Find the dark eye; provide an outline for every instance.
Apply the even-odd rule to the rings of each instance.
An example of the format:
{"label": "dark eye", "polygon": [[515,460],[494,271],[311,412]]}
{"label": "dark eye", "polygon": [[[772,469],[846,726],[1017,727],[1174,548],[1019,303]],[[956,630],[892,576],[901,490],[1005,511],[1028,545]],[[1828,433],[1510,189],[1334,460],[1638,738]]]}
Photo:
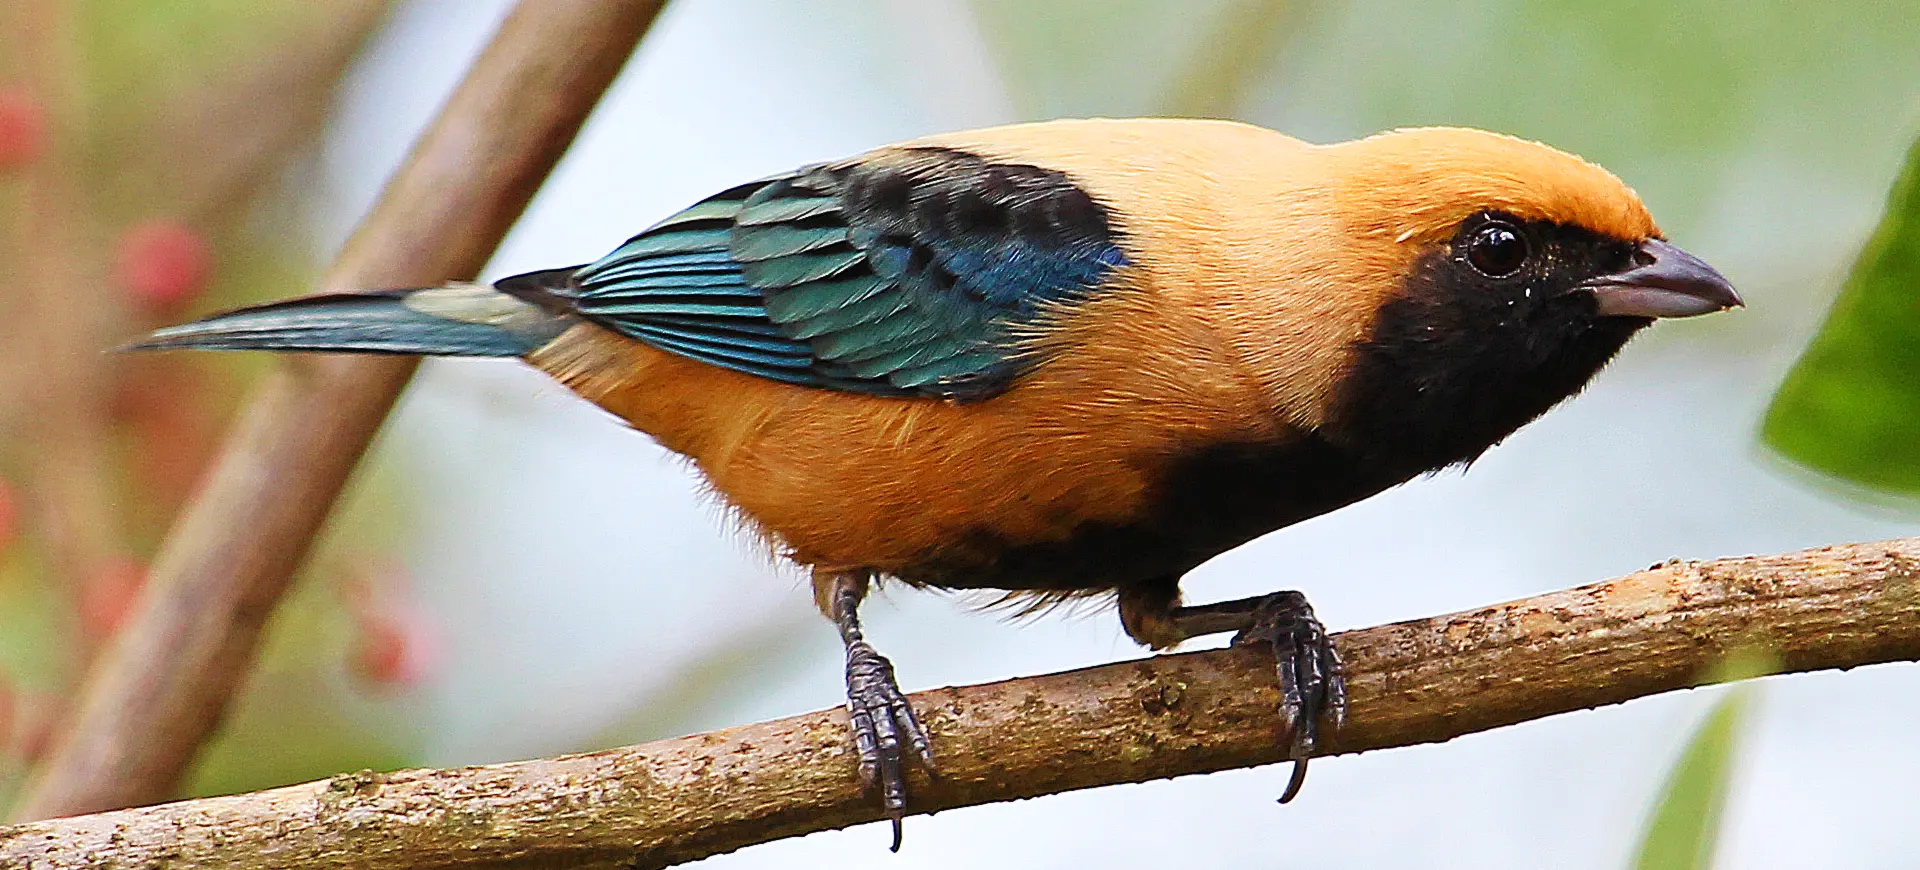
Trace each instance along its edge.
{"label": "dark eye", "polygon": [[1513,275],[1525,265],[1529,252],[1527,238],[1513,225],[1502,221],[1493,221],[1476,230],[1467,245],[1466,258],[1470,265],[1485,276],[1493,278],[1504,278]]}

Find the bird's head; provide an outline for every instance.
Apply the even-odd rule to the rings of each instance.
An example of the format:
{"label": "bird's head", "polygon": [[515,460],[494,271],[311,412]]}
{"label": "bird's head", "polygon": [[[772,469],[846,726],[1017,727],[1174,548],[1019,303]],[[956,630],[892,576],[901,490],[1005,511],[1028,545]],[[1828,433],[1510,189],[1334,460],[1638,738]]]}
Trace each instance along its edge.
{"label": "bird's head", "polygon": [[1469,129],[1434,128],[1397,131],[1322,149],[1332,171],[1334,232],[1373,285],[1366,325],[1341,379],[1332,422],[1341,438],[1362,446],[1416,445],[1420,464],[1434,466],[1467,461],[1584,386],[1635,332],[1659,318],[1692,317],[1743,304],[1728,281],[1715,268],[1666,241],[1634,191],[1609,172],[1583,159],[1535,142]]}
{"label": "bird's head", "polygon": [[1405,261],[1443,252],[1444,273],[1425,277],[1456,284],[1461,292],[1502,299],[1518,309],[1531,299],[1545,305],[1585,308],[1599,317],[1658,318],[1702,315],[1742,304],[1727,280],[1706,263],[1667,242],[1635,192],[1607,170],[1578,157],[1536,142],[1465,128],[1426,128],[1393,131],[1325,149],[1337,179],[1335,198],[1344,234],[1386,261]]}

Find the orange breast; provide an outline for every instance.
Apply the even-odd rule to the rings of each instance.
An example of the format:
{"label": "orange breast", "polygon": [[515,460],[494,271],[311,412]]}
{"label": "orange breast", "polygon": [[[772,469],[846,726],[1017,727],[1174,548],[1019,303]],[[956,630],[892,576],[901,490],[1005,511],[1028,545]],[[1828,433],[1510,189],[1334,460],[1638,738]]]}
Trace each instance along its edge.
{"label": "orange breast", "polygon": [[799,563],[826,568],[859,568],[912,576],[914,563],[986,539],[1028,544],[1063,540],[1086,523],[1123,523],[1141,513],[1160,460],[1180,447],[1233,432],[1259,434],[1273,425],[1212,338],[1198,327],[1146,316],[1141,295],[1114,292],[1053,337],[1058,355],[994,399],[972,404],[869,396],[783,384],[671,355],[591,326],[579,326],[532,357],[532,362],[587,398],[694,461],[715,488]]}

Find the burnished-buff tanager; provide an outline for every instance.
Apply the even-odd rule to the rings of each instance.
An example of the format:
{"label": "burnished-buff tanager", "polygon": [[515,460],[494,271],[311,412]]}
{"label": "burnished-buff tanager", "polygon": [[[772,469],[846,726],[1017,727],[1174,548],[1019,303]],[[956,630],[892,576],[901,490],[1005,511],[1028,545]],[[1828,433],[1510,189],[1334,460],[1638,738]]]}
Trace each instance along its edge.
{"label": "burnished-buff tanager", "polygon": [[695,463],[718,492],[786,557],[811,570],[816,603],[845,639],[848,705],[861,772],[899,828],[907,761],[933,762],[927,736],[884,659],[863,637],[856,607],[877,578],[940,589],[1002,589],[1026,604],[1111,596],[1128,635],[1156,649],[1218,631],[1274,649],[1297,787],[1322,728],[1337,726],[1346,701],[1339,659],[1305,599],[1295,591],[1218,604],[1183,605],[1181,575],[1224,550],[1441,468],[1468,462],[1582,387],[1633,335],[1657,318],[1701,315],[1741,304],[1720,273],[1666,241],[1634,192],[1604,168],[1538,143],[1463,128],[1406,129],[1324,147],[1237,122],[1145,119],[1051,121],[932,136],[729,188],[656,224],[596,262],[471,285],[316,296],[249,308],[158,331],[141,346],[520,357]]}

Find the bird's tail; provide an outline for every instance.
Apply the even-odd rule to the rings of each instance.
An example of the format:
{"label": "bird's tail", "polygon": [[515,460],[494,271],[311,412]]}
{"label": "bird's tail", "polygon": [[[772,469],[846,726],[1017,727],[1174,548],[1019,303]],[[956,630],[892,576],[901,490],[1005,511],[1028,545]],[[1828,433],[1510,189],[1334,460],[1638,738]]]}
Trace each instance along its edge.
{"label": "bird's tail", "polygon": [[127,350],[154,350],[179,348],[408,354],[493,357],[522,356],[551,341],[577,320],[490,286],[465,284],[434,288],[316,295],[229,311],[186,324],[159,329]]}

